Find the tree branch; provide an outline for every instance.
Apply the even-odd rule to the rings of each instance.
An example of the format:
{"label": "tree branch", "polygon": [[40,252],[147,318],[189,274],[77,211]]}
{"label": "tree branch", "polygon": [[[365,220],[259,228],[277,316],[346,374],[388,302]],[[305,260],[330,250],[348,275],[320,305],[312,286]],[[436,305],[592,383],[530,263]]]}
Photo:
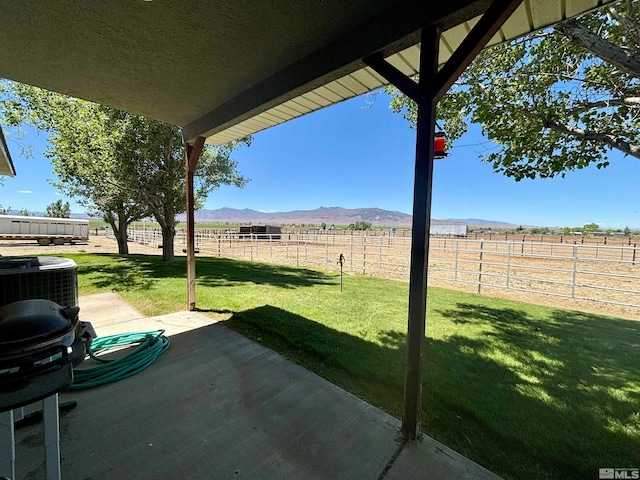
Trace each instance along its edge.
{"label": "tree branch", "polygon": [[551,121],[544,121],[543,126],[557,132],[562,133],[583,141],[596,141],[607,145],[635,158],[640,159],[640,146],[632,144],[613,135],[585,130],[578,127],[568,125],[564,125]]}
{"label": "tree branch", "polygon": [[618,107],[622,106],[633,107],[640,107],[640,97],[627,97],[629,98],[617,99],[609,99],[592,102],[583,103],[572,109],[571,111],[575,113],[582,113],[594,109],[598,109],[612,107]]}
{"label": "tree branch", "polygon": [[640,60],[634,56],[630,55],[618,46],[606,40],[594,33],[576,19],[571,19],[555,26],[554,30],[576,43],[604,61],[617,67],[628,74],[638,78],[640,77]]}

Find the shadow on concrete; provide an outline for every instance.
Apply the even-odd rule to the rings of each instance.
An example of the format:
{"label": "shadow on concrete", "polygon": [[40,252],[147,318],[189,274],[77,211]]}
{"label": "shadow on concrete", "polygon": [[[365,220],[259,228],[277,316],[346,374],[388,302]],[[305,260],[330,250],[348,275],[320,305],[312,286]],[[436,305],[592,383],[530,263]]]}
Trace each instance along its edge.
{"label": "shadow on concrete", "polygon": [[[114,480],[203,479],[351,479],[376,480],[399,447],[400,439],[397,420],[266,348],[218,323],[171,336],[171,348],[149,368],[130,378],[86,390],[62,392],[61,401],[76,400],[79,406],[61,418],[62,478]],[[18,478],[40,478],[43,472],[43,450],[40,442],[41,426],[31,426],[17,431],[17,450]]]}
{"label": "shadow on concrete", "polygon": [[[640,400],[640,323],[554,309],[548,318],[532,319],[525,311],[489,307],[459,302],[455,308],[437,313],[471,329],[464,335],[454,333],[443,339],[425,338],[423,418],[424,432],[499,474],[520,478],[595,478],[599,468],[608,465],[640,465],[640,416],[637,411]],[[405,334],[397,331],[385,331],[374,341],[367,341],[275,307],[267,306],[236,313],[225,325],[267,346],[397,417],[401,414],[405,352]]]}

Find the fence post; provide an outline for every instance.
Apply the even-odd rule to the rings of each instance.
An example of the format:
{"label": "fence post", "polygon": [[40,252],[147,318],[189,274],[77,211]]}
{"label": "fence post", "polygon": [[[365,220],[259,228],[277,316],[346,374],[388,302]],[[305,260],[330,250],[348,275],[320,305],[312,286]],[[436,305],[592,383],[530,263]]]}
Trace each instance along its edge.
{"label": "fence post", "polygon": [[455,242],[455,248],[454,267],[454,281],[457,281],[458,271],[458,258],[459,246],[459,242],[457,239]]}
{"label": "fence post", "polygon": [[635,265],[636,257],[636,243],[634,243],[633,246],[632,263],[632,265]]}
{"label": "fence post", "polygon": [[353,273],[353,233],[351,233],[350,238],[350,268]]}
{"label": "fence post", "polygon": [[296,235],[296,266],[299,266],[299,244],[300,242],[299,235]]}
{"label": "fence post", "polygon": [[327,263],[329,262],[328,255],[328,235],[329,234],[325,235],[325,263]]}
{"label": "fence post", "polygon": [[382,244],[383,236],[379,237],[379,257],[378,266],[378,270],[381,270],[381,262],[382,248]]}
{"label": "fence post", "polygon": [[367,274],[366,273],[366,236],[367,235],[363,236],[363,266],[362,264],[363,271],[363,275]]}
{"label": "fence post", "polygon": [[507,290],[509,288],[510,280],[510,258],[511,250],[510,245],[511,245],[508,241],[507,246],[507,260],[506,281],[506,286]]}
{"label": "fence post", "polygon": [[483,240],[481,240],[480,244],[480,248],[478,278],[478,283],[477,294],[480,295],[481,293],[482,272],[483,251]]}
{"label": "fence post", "polygon": [[574,245],[573,250],[573,262],[572,283],[572,287],[571,298],[575,298],[576,277],[577,269],[577,245]]}

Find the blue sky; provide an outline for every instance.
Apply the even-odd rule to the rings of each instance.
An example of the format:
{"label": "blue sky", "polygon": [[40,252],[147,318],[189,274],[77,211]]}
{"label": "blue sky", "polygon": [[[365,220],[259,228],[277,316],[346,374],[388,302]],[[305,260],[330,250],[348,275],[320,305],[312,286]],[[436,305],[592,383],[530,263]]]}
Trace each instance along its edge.
{"label": "blue sky", "polygon": [[[245,188],[223,187],[211,194],[204,208],[249,208],[265,211],[283,211],[334,206],[349,208],[374,207],[411,213],[415,133],[401,116],[390,111],[388,97],[382,93],[375,96],[359,97],[256,134],[252,145],[234,154],[241,172],[252,180]],[[518,182],[493,172],[491,166],[479,160],[479,153],[491,147],[481,135],[479,127],[473,125],[470,132],[454,144],[447,159],[435,162],[432,218],[479,218],[527,225],[574,226],[592,222],[611,228],[640,228],[640,197],[636,191],[640,176],[640,161],[614,152],[610,156],[611,166],[603,170],[592,168],[567,173],[566,178],[526,180]],[[26,142],[34,146],[33,158],[22,158],[18,145],[8,138],[8,143],[18,174],[16,178],[6,178],[0,189],[0,204],[15,209],[25,208],[32,211],[44,211],[46,206],[60,198],[70,201],[75,214],[84,210],[58,193],[46,180],[53,178],[51,163],[41,155],[46,147],[46,134],[33,132]]]}

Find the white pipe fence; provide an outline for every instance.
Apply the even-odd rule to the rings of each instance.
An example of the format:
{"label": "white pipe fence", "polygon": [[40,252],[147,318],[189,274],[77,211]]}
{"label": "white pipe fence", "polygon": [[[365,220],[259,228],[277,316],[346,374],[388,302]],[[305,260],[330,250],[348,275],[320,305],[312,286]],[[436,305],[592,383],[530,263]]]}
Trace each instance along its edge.
{"label": "white pipe fence", "polygon": [[[478,294],[487,287],[558,296],[640,308],[640,248],[635,246],[615,246],[486,240],[456,239],[431,237],[430,242],[429,279],[454,284],[476,285]],[[360,236],[324,233],[243,234],[204,230],[196,230],[195,245],[200,255],[213,256],[300,266],[319,267],[338,271],[337,259],[341,253],[345,256],[343,268],[346,273],[377,276],[407,280],[409,276],[410,238],[388,236]],[[130,241],[155,246],[163,243],[160,229],[144,228],[132,229],[128,232]],[[177,230],[175,243],[176,253],[187,251],[185,230]]]}

